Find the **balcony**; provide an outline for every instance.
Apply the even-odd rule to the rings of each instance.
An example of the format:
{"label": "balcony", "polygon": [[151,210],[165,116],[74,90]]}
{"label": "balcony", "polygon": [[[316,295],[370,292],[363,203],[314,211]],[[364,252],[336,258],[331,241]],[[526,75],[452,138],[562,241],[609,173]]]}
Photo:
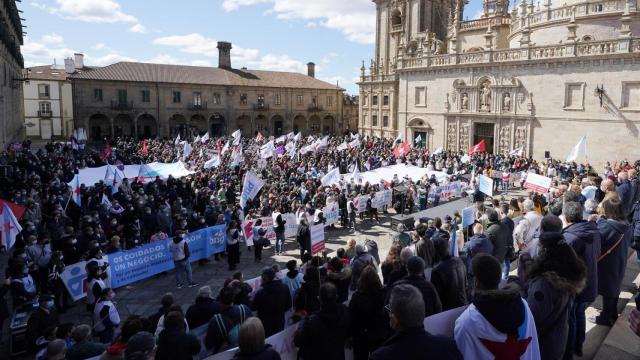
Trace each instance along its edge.
{"label": "balcony", "polygon": [[124,102],[116,101],[112,101],[111,104],[111,109],[114,110],[122,111],[125,110],[132,110],[134,106],[132,101],[130,102]]}
{"label": "balcony", "polygon": [[48,118],[52,117],[52,110],[44,111],[39,110],[38,113],[38,117],[44,118]]}
{"label": "balcony", "polygon": [[320,112],[324,110],[323,107],[317,104],[310,104],[308,107],[308,111],[311,112]]}
{"label": "balcony", "polygon": [[198,111],[201,110],[207,110],[208,107],[207,102],[201,102],[199,103],[192,103],[190,106],[190,110]]}
{"label": "balcony", "polygon": [[270,108],[268,104],[262,103],[258,102],[260,103],[257,103],[253,104],[253,110],[256,111],[269,111]]}

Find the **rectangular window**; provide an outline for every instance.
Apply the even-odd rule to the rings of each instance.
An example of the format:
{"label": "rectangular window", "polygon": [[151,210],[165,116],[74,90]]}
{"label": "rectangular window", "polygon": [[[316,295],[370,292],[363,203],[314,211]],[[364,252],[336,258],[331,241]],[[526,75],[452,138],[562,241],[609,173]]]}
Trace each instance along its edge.
{"label": "rectangular window", "polygon": [[368,96],[366,95],[362,97],[363,101],[363,104],[365,107],[368,103]]}
{"label": "rectangular window", "polygon": [[46,84],[39,84],[38,86],[39,94],[39,98],[49,98],[50,96],[50,86]]}
{"label": "rectangular window", "polygon": [[580,82],[571,82],[569,83],[565,83],[565,99],[564,110],[584,110],[585,84],[586,83]]}
{"label": "rectangular window", "polygon": [[333,100],[332,96],[327,96],[327,105],[328,107],[332,107],[333,105]]}
{"label": "rectangular window", "polygon": [[141,91],[142,101],[144,103],[150,103],[150,90],[143,90]]}
{"label": "rectangular window", "polygon": [[372,105],[376,106],[377,104],[378,106],[378,96],[376,95],[375,94],[372,98]]}
{"label": "rectangular window", "polygon": [[127,90],[123,89],[118,89],[117,92],[118,103],[121,104],[126,104],[127,102]]}
{"label": "rectangular window", "polygon": [[179,91],[173,91],[173,103],[181,103],[181,92]]}
{"label": "rectangular window", "polygon": [[303,95],[297,95],[297,105],[303,105],[304,98]]}
{"label": "rectangular window", "polygon": [[242,93],[241,95],[240,93],[240,104],[245,105],[247,104],[248,98],[247,100],[247,95],[246,93]]}
{"label": "rectangular window", "polygon": [[94,91],[94,101],[101,102],[103,101],[103,90],[100,88],[95,88]]}
{"label": "rectangular window", "polygon": [[213,104],[217,104],[216,105],[221,103],[221,98],[219,93],[214,93],[213,96]]}
{"label": "rectangular window", "polygon": [[415,90],[415,95],[414,104],[418,106],[425,106],[426,104],[426,95],[425,97],[426,92],[426,88],[424,87],[416,87]]}
{"label": "rectangular window", "polygon": [[275,105],[281,105],[281,98],[280,94],[276,94],[275,97],[275,101],[274,99]]}
{"label": "rectangular window", "polygon": [[389,96],[387,95],[386,94],[383,98],[383,106],[389,106]]}
{"label": "rectangular window", "polygon": [[388,127],[389,125],[389,117],[387,116],[383,116],[383,127]]}
{"label": "rectangular window", "polygon": [[257,101],[258,105],[264,105],[265,101],[264,94],[260,94],[258,95],[257,96]]}
{"label": "rectangular window", "polygon": [[199,92],[194,92],[193,95],[193,102],[194,106],[201,106],[202,104],[201,93]]}
{"label": "rectangular window", "polygon": [[39,105],[40,115],[46,115],[51,113],[51,103],[47,102],[41,102]]}
{"label": "rectangular window", "polygon": [[377,115],[372,115],[372,126],[377,126],[378,124],[378,120]]}

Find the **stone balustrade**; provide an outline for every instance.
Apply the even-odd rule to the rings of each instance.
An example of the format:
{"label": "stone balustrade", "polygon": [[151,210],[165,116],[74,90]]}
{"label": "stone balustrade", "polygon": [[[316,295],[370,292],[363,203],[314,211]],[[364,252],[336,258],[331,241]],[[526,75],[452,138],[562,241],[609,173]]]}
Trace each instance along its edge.
{"label": "stone balustrade", "polygon": [[461,22],[459,32],[470,31],[481,29],[485,29],[489,26],[510,25],[511,23],[511,19],[506,17],[505,18],[499,17],[490,18],[470,20]]}

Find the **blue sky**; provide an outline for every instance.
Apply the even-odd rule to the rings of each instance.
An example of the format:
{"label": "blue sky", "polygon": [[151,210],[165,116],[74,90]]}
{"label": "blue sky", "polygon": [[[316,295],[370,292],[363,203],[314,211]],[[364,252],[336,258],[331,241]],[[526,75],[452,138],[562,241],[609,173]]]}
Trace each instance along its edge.
{"label": "blue sky", "polygon": [[[361,60],[370,59],[373,52],[375,25],[375,5],[369,0],[117,0],[24,0],[19,6],[24,13],[27,36],[23,50],[27,66],[52,64],[54,57],[59,65],[75,52],[85,53],[85,64],[102,66],[121,61],[137,61],[208,66],[217,65],[216,41],[233,42],[232,59],[233,66],[257,69],[306,72],[306,63],[313,60],[317,65],[317,77],[332,83],[338,82],[351,93],[357,93],[357,82]],[[464,13],[476,14],[481,4],[481,0],[473,0]]]}

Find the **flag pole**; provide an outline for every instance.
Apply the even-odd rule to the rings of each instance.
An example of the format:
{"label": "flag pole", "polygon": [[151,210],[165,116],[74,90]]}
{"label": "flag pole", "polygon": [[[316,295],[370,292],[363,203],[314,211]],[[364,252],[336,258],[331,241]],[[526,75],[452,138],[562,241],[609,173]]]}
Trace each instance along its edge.
{"label": "flag pole", "polygon": [[64,208],[65,216],[66,214],[67,208],[70,201],[73,196],[73,191],[72,191],[68,199]]}

